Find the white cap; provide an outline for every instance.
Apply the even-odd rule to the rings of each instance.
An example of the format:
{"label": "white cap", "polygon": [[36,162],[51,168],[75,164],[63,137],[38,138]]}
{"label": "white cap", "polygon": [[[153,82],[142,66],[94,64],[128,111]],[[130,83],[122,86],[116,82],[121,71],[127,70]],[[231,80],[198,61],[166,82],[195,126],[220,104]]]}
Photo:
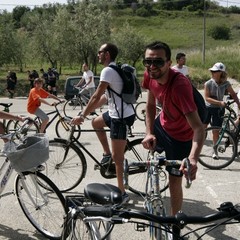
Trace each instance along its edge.
{"label": "white cap", "polygon": [[220,62],[216,63],[212,66],[214,67],[209,68],[210,71],[220,71],[225,72],[226,70],[226,68],[224,64]]}

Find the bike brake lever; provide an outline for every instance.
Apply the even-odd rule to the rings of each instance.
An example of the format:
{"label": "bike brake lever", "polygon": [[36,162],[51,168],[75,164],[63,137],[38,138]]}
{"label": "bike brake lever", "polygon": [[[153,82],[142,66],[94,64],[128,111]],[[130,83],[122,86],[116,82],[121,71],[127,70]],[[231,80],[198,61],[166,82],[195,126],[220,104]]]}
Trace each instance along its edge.
{"label": "bike brake lever", "polygon": [[190,188],[192,183],[190,176],[190,172],[191,168],[190,162],[188,158],[186,158],[182,161],[184,161],[184,165],[187,169],[187,174],[185,188]]}

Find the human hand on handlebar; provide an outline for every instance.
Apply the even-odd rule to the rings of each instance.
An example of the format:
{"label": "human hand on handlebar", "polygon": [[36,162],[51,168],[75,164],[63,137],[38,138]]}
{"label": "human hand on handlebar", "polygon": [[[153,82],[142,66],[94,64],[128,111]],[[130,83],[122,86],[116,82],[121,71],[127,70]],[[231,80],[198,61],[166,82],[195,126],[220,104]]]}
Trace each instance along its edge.
{"label": "human hand on handlebar", "polygon": [[148,136],[147,134],[142,142],[143,147],[146,149],[150,150],[154,150],[156,145],[156,137],[154,135],[150,134],[148,134]]}

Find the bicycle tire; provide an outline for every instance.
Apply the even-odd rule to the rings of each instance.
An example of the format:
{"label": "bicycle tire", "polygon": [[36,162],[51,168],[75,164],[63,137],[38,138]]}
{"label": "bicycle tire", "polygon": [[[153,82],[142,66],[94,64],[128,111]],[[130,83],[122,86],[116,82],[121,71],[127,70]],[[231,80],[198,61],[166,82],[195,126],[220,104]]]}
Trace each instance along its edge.
{"label": "bicycle tire", "polygon": [[[125,159],[127,159],[129,164],[133,161],[146,161],[149,157],[149,151],[143,148],[142,143],[143,138],[139,138],[141,139],[137,139],[128,142],[125,151]],[[134,193],[138,195],[144,196],[146,195],[145,190],[145,186],[147,179],[147,167],[146,170],[143,172],[133,174],[129,174],[128,178],[129,190]],[[159,181],[160,187],[160,192],[164,192],[168,187],[168,181],[166,180],[167,176],[168,176],[166,170],[161,170],[163,171],[159,173],[162,174],[159,176],[160,182]]]}
{"label": "bicycle tire", "polygon": [[[34,135],[38,133],[39,133],[39,129],[38,124],[34,121],[32,122],[31,123],[31,124],[27,126],[27,127],[22,135],[24,136],[29,135]],[[15,127],[15,130],[19,129],[22,125],[24,123],[20,121],[16,121],[15,124],[14,129]],[[21,136],[17,135],[18,138],[21,138],[19,137]]]}
{"label": "bicycle tire", "polygon": [[5,129],[6,133],[10,133],[14,131],[16,131],[16,127],[15,129],[16,123],[18,121],[12,120],[8,120],[7,125],[6,123],[6,128]]}
{"label": "bicycle tire", "polygon": [[63,112],[66,117],[73,117],[77,116],[79,112],[83,110],[83,104],[80,98],[79,97],[75,97],[70,99],[64,104],[63,108]]}
{"label": "bicycle tire", "polygon": [[[70,133],[71,135],[71,129],[72,127],[62,119],[59,119],[56,124],[55,126],[55,130],[57,137],[64,139],[69,139]],[[80,125],[74,125],[75,130],[74,134],[73,134],[76,139],[79,139],[81,134],[81,129]]]}
{"label": "bicycle tire", "polygon": [[146,109],[145,111],[146,107],[146,102],[144,101],[137,103],[135,107],[135,111],[137,119],[139,119],[141,121],[145,121],[146,113]]}
{"label": "bicycle tire", "polygon": [[[234,160],[237,154],[237,144],[232,134],[227,130],[224,131],[221,127],[210,127],[205,130],[206,132],[206,138],[200,155],[199,162],[201,164],[205,167],[209,168],[210,169],[221,169],[226,167],[231,164]],[[213,159],[212,155],[214,154],[212,138],[213,140],[212,134],[212,130],[218,130],[220,131],[219,136],[219,142],[217,146],[217,151],[219,158],[220,159]],[[227,147],[227,140],[229,144]],[[220,132],[223,131],[225,132]]]}
{"label": "bicycle tire", "polygon": [[[63,217],[67,212],[65,205],[65,200],[63,196],[54,183],[44,175],[39,172],[23,172],[22,175],[17,175],[15,183],[15,190],[18,201],[22,210],[27,218],[34,227],[43,235],[49,239],[60,239],[61,237],[63,221]],[[42,185],[46,186],[43,189]]]}
{"label": "bicycle tire", "polygon": [[46,167],[44,172],[48,177],[52,181],[53,181],[61,192],[66,192],[71,190],[78,186],[86,174],[87,169],[87,165],[85,157],[82,152],[74,143],[70,143],[64,139],[55,139],[49,141],[49,158],[46,163]]}

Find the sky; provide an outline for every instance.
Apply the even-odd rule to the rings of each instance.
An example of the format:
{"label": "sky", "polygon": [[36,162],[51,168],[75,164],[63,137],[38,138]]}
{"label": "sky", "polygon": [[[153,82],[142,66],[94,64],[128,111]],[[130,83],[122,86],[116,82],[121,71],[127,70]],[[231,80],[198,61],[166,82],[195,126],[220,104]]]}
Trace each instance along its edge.
{"label": "sky", "polygon": [[[42,6],[43,4],[54,3],[66,4],[67,2],[67,0],[0,0],[0,11],[6,10],[9,12],[11,12],[16,6],[23,5],[32,8],[35,6]],[[240,7],[240,0],[214,0],[217,2],[222,6],[227,7],[232,6],[230,5],[235,5],[238,7]]]}

